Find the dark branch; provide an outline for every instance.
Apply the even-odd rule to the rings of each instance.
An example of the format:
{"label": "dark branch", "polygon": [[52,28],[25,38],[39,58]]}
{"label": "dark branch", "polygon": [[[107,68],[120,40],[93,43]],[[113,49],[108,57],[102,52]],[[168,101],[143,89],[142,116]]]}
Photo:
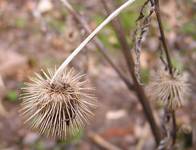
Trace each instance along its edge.
{"label": "dark branch", "polygon": [[[153,115],[152,110],[149,103],[144,91],[141,85],[139,84],[135,75],[134,69],[135,63],[134,65],[134,60],[130,52],[130,50],[129,46],[127,42],[125,33],[121,25],[121,23],[118,19],[114,19],[112,23],[114,29],[116,33],[116,35],[121,45],[123,54],[124,54],[125,59],[130,73],[134,83],[135,89],[136,94],[143,108],[144,112],[145,115],[150,125],[151,129],[152,132],[157,143],[157,144],[159,143],[161,138],[161,134],[159,129],[156,123]],[[107,13],[110,14],[111,12],[107,5],[107,1],[105,0],[101,0]]]}
{"label": "dark branch", "polygon": [[[168,65],[169,72],[172,77],[173,77],[173,68],[170,55],[169,52],[166,40],[163,27],[161,18],[160,11],[159,0],[154,0],[155,4],[155,11],[157,19],[157,20],[159,27],[161,38],[162,43],[163,47],[163,49],[165,52]],[[173,128],[173,134],[172,132],[173,138],[173,145],[175,144],[177,131],[176,119],[175,115],[175,111],[172,111],[171,114],[172,114]]]}
{"label": "dark branch", "polygon": [[168,48],[166,41],[166,40],[163,27],[160,13],[159,0],[155,0],[155,11],[157,19],[157,20],[159,27],[161,38],[161,39],[163,46],[166,56],[166,57],[168,64],[170,74],[173,76],[173,69],[171,60]]}

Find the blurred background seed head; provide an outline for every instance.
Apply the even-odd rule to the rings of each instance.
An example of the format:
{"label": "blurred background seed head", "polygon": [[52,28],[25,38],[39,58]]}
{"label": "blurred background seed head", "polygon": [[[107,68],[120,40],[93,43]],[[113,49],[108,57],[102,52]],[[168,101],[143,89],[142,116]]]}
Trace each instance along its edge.
{"label": "blurred background seed head", "polygon": [[175,109],[180,107],[184,104],[184,100],[186,100],[189,93],[190,92],[189,87],[187,75],[179,73],[178,71],[174,71],[173,76],[170,75],[168,70],[162,70],[158,72],[152,77],[152,83],[151,81],[148,87],[148,91],[152,99],[160,101],[161,103],[169,109],[171,110],[175,110]]}

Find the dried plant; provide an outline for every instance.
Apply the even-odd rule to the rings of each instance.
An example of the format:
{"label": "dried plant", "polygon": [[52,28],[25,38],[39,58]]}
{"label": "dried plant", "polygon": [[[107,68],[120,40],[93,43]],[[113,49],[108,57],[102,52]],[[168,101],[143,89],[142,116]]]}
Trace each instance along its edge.
{"label": "dried plant", "polygon": [[51,79],[55,72],[48,70],[47,74],[46,72],[42,71],[43,75],[38,74],[33,78],[31,78],[31,83],[26,83],[26,87],[23,89],[23,93],[21,97],[23,101],[22,104],[21,113],[22,117],[27,125],[31,128],[49,137],[63,139],[70,137],[79,131],[88,121],[93,115],[93,111],[96,105],[96,100],[92,94],[91,95],[92,88],[84,87],[87,83],[87,80],[81,80],[83,75],[74,73],[76,72],[72,69],[66,71],[60,76],[51,83]]}
{"label": "dried plant", "polygon": [[133,41],[136,58],[135,63],[135,74],[139,83],[142,84],[141,82],[140,71],[140,57],[142,49],[142,44],[145,40],[149,31],[151,20],[151,15],[153,14],[154,10],[154,6],[150,1],[146,1],[141,8],[140,13],[136,21],[136,28],[133,34]]}
{"label": "dried plant", "polygon": [[151,97],[156,100],[160,100],[169,110],[174,110],[177,108],[182,106],[185,98],[189,90],[188,89],[187,76],[181,74],[177,71],[175,71],[173,72],[173,76],[170,75],[168,71],[161,71],[155,76],[154,76],[153,80],[150,84],[148,88],[148,90],[150,94]]}
{"label": "dried plant", "polygon": [[48,70],[48,74],[42,70],[43,76],[36,74],[36,78],[31,78],[31,83],[27,83],[25,88],[23,89],[23,93],[21,96],[22,101],[23,99],[21,113],[23,118],[28,126],[33,129],[40,132],[40,133],[50,137],[64,139],[73,135],[88,122],[88,120],[93,114],[92,109],[95,108],[96,104],[95,98],[87,91],[93,89],[83,87],[87,81],[81,81],[82,75],[75,74],[73,70],[68,71],[64,71],[68,65],[75,57],[98,33],[104,27],[118,15],[127,7],[132,4],[136,0],[129,0],[122,5],[112,13],[77,47],[65,60],[60,66],[57,70],[53,71]]}
{"label": "dried plant", "polygon": [[[33,78],[31,78],[31,83],[27,83],[25,88],[23,90],[21,97],[23,101],[22,104],[21,114],[27,125],[31,128],[49,137],[61,139],[66,139],[78,132],[88,121],[93,115],[93,111],[96,106],[96,98],[91,94],[92,88],[85,87],[86,83],[86,80],[82,80],[83,75],[75,73],[73,69],[70,70],[66,69],[68,65],[75,57],[108,23],[112,21],[115,32],[121,45],[123,54],[127,64],[129,72],[133,80],[133,84],[122,74],[105,53],[102,45],[99,40],[95,39],[96,46],[101,49],[104,56],[116,71],[129,88],[130,89],[135,91],[142,106],[156,141],[160,149],[164,149],[173,138],[170,148],[175,144],[176,135],[177,129],[176,131],[175,109],[182,106],[184,98],[188,91],[188,86],[186,77],[175,71],[174,72],[165,37],[160,14],[159,0],[147,0],[142,7],[140,14],[136,22],[137,27],[135,33],[135,38],[134,45],[136,56],[136,62],[130,53],[130,48],[126,39],[126,35],[120,22],[118,19],[112,20],[121,13],[124,9],[132,4],[136,0],[128,0],[113,12],[107,7],[106,0],[101,0],[105,8],[109,15],[95,30],[91,31],[87,25],[75,11],[71,5],[69,4],[67,0],[61,0],[78,22],[81,23],[89,35],[67,58],[58,69],[53,71],[49,70],[46,72],[42,70],[42,75],[38,74]],[[155,12],[160,32],[163,50],[166,56],[166,60],[163,59],[167,70],[158,72],[158,73],[154,78],[148,89],[153,99],[160,100],[166,107],[169,111],[170,118],[169,121],[164,123],[172,122],[173,131],[167,130],[167,136],[162,137],[161,132],[154,118],[151,107],[142,86],[140,84],[140,56],[142,45],[148,31],[150,24],[150,18],[154,11]],[[148,11],[146,15],[145,9]]]}

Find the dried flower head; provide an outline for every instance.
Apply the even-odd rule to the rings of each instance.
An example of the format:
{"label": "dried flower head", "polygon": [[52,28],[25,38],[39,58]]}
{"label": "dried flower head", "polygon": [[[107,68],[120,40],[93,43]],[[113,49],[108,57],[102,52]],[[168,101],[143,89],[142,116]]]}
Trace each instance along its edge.
{"label": "dried flower head", "polygon": [[169,109],[171,110],[175,110],[177,108],[182,106],[183,104],[184,99],[187,94],[189,90],[186,76],[181,74],[177,71],[175,71],[173,72],[173,76],[170,75],[168,71],[160,71],[153,79],[148,88],[148,92],[150,93],[150,96],[152,99],[159,100]]}
{"label": "dried flower head", "polygon": [[31,78],[31,83],[26,83],[26,87],[23,90],[21,97],[23,101],[21,105],[22,107],[20,112],[22,117],[27,125],[34,130],[39,132],[49,137],[61,139],[66,139],[74,135],[79,132],[80,128],[83,128],[84,126],[93,115],[93,111],[96,105],[96,100],[90,92],[93,88],[85,88],[84,86],[88,82],[85,80],[81,81],[83,75],[74,73],[76,72],[72,69],[65,72],[52,83],[50,83],[53,76],[55,72],[48,70],[47,73],[43,71],[42,72],[43,75],[38,74],[33,78]]}

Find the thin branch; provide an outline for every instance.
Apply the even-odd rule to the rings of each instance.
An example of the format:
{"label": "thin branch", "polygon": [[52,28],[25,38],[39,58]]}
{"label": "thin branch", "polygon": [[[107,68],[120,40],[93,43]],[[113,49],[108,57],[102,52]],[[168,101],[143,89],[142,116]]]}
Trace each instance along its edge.
{"label": "thin branch", "polygon": [[[165,52],[168,65],[170,75],[173,77],[173,68],[170,55],[169,52],[166,40],[163,27],[162,23],[161,14],[160,16],[160,11],[159,0],[154,0],[155,4],[155,11],[157,19],[157,20],[159,27],[161,38],[162,43],[163,47],[163,49]],[[172,111],[171,114],[172,114],[173,128],[173,145],[175,144],[177,131],[176,119],[175,115],[175,111]]]}
{"label": "thin branch", "polygon": [[[134,90],[134,87],[130,81],[122,72],[113,62],[110,58],[106,52],[107,51],[103,44],[101,42],[96,36],[93,40],[93,41],[95,45],[98,49],[99,51],[112,67],[117,73],[119,76],[124,82],[130,90]],[[80,15],[79,12],[76,11],[67,0],[61,0],[66,9],[67,9],[77,22],[81,23],[80,24],[87,33],[90,34],[92,31],[89,26],[87,22],[83,17],[83,16]]]}
{"label": "thin branch", "polygon": [[173,69],[170,56],[168,48],[166,41],[166,40],[163,27],[160,13],[159,0],[155,0],[155,11],[157,19],[157,20],[159,27],[161,38],[161,39],[163,46],[166,56],[166,57],[168,64],[170,74],[173,76],[173,72],[172,67]]}
{"label": "thin branch", "polygon": [[[138,82],[134,72],[134,68],[135,64],[134,65],[134,60],[130,52],[130,49],[126,39],[126,36],[123,29],[121,25],[121,22],[117,19],[112,21],[112,24],[117,36],[122,48],[122,51],[126,60],[129,71],[133,79],[135,88],[136,89],[135,91],[142,106],[143,107],[144,113],[150,125],[152,133],[153,133],[156,143],[158,144],[161,139],[161,134],[159,129],[156,123],[153,115],[152,110],[150,106],[146,96],[142,87]],[[108,8],[106,0],[101,0],[108,14],[110,13],[110,9]]]}
{"label": "thin branch", "polygon": [[89,43],[94,37],[95,36],[110,22],[117,16],[119,15],[121,11],[122,11],[127,7],[131,5],[135,0],[129,0],[123,4],[108,16],[94,31],[79,45],[68,57],[61,65],[57,70],[54,75],[51,81],[52,84],[53,82],[57,76],[60,76],[65,67],[69,64],[76,55]]}
{"label": "thin branch", "polygon": [[117,147],[117,146],[110,143],[97,134],[93,132],[89,132],[88,134],[89,138],[91,138],[93,142],[100,146],[101,147],[107,150],[121,150],[121,148]]}
{"label": "thin branch", "polygon": [[176,117],[175,111],[170,112],[172,113],[172,117],[173,129],[172,137],[173,139],[172,143],[174,146],[176,142],[177,130]]}

